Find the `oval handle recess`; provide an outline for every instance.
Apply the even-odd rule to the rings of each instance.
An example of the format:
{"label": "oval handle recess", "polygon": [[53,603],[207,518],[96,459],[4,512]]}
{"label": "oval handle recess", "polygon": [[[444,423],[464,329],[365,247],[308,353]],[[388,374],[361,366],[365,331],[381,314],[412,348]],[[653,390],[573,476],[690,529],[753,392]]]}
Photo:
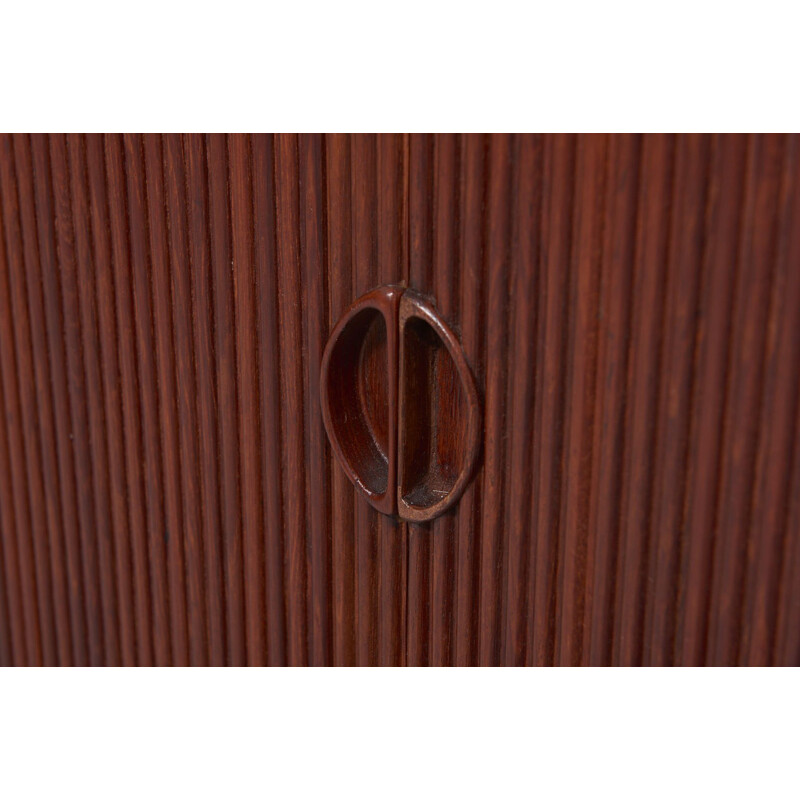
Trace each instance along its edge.
{"label": "oval handle recess", "polygon": [[321,403],[323,419],[333,450],[349,478],[377,510],[413,522],[424,522],[439,516],[458,500],[471,478],[480,449],[480,407],[475,382],[457,338],[432,305],[421,294],[398,286],[381,286],[355,301],[335,326],[323,355],[321,373]]}

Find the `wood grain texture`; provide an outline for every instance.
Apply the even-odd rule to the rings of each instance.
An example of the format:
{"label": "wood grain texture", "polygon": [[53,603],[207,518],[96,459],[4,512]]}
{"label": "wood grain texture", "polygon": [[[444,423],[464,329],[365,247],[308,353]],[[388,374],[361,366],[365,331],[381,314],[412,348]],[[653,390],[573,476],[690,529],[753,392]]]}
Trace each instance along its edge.
{"label": "wood grain texture", "polygon": [[[0,664],[239,665],[800,664],[800,140],[799,136],[471,135],[32,135],[0,135]],[[400,282],[429,297],[457,337],[477,384],[485,423],[476,475],[457,505],[430,523],[404,524],[376,512],[354,489],[332,455],[320,415],[320,362],[331,331],[351,302],[372,288]]]}

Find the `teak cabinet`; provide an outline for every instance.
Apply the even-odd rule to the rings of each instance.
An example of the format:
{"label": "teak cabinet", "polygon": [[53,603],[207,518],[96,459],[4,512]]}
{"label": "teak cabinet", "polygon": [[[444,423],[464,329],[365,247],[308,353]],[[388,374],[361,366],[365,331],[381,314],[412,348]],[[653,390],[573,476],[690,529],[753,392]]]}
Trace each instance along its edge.
{"label": "teak cabinet", "polygon": [[[293,665],[800,664],[800,150],[797,136],[473,135],[3,135],[0,149],[0,664],[288,664]],[[320,366],[331,331],[354,300],[387,283],[409,288],[427,300],[457,338],[475,383],[481,417],[478,462],[463,497],[433,522],[407,522],[377,512],[353,486],[332,452],[320,409]]]}

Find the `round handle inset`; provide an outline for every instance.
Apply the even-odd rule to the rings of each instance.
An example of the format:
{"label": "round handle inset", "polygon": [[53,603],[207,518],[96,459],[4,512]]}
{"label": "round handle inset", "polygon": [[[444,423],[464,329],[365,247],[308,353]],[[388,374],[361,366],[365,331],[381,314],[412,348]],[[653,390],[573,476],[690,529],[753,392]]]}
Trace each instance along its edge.
{"label": "round handle inset", "polygon": [[440,515],[458,500],[472,475],[480,448],[480,412],[477,388],[457,338],[429,302],[418,293],[395,286],[386,286],[368,293],[353,304],[333,330],[322,360],[321,399],[323,418],[332,446],[348,477],[376,509],[408,521],[423,522]]}

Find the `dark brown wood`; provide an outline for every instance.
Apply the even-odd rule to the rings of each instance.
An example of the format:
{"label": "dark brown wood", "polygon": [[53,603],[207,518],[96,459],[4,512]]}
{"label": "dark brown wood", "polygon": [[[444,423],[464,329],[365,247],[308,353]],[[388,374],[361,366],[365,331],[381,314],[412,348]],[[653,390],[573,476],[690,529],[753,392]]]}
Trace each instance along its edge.
{"label": "dark brown wood", "polygon": [[[356,500],[354,489],[341,468],[332,468],[331,474],[330,513],[331,545],[331,573],[334,635],[333,640],[333,664],[337,666],[356,664],[355,557],[354,505]],[[352,236],[351,172],[352,168],[350,138],[346,135],[326,135],[327,194],[326,203],[327,221],[328,285],[329,305],[328,309],[329,329],[338,320],[355,298],[352,289]]]}
{"label": "dark brown wood", "polygon": [[180,434],[176,390],[175,347],[173,336],[173,293],[170,272],[169,236],[167,216],[167,188],[163,161],[164,143],[158,136],[145,136],[143,144],[146,175],[148,222],[152,276],[153,316],[158,382],[159,463],[150,465],[151,470],[161,466],[164,496],[163,516],[156,533],[152,535],[150,554],[151,575],[155,584],[153,630],[156,643],[156,664],[185,663],[186,643],[186,611],[183,599],[185,590],[182,546],[183,512],[179,441]]}
{"label": "dark brown wood", "polygon": [[324,352],[319,384],[322,415],[334,454],[351,481],[376,510],[405,521],[422,522],[437,517],[458,501],[470,479],[480,450],[481,416],[475,383],[457,339],[433,306],[420,293],[393,285],[376,288],[353,303],[334,328]]}
{"label": "dark brown wood", "polygon": [[432,305],[423,297],[412,290],[403,292],[398,311],[398,330],[399,400],[397,404],[397,513],[404,521],[423,522],[438,517],[458,501],[472,476],[480,450],[481,413],[474,380],[456,337]]}
{"label": "dark brown wood", "polygon": [[399,310],[404,288],[390,285],[373,290],[357,300],[347,311],[333,329],[323,356],[320,379],[320,400],[323,419],[333,448],[348,477],[378,511],[388,515],[397,514],[398,370]]}
{"label": "dark brown wood", "polygon": [[[800,664],[800,178],[798,136],[345,135],[21,135],[0,138],[0,664]],[[460,500],[433,521],[404,522],[377,512],[349,481],[327,442],[319,400],[323,351],[335,325],[357,297],[391,283],[428,297],[459,343],[483,412],[478,462]],[[437,385],[443,403],[457,398],[450,362],[442,358]],[[430,361],[442,346],[422,335]],[[444,453],[457,463],[461,452],[443,440]]]}

